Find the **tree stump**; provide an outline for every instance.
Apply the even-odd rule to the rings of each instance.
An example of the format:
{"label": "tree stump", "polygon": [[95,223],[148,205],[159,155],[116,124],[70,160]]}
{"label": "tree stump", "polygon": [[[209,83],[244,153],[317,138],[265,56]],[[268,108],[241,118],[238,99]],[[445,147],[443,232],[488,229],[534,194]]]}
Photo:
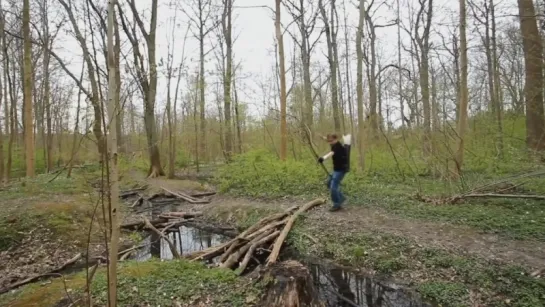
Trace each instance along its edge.
{"label": "tree stump", "polygon": [[260,306],[277,307],[325,307],[324,303],[320,301],[318,293],[314,286],[313,280],[309,270],[303,265],[297,261],[290,260],[278,263],[267,268],[264,276],[265,280],[270,280],[267,291]]}

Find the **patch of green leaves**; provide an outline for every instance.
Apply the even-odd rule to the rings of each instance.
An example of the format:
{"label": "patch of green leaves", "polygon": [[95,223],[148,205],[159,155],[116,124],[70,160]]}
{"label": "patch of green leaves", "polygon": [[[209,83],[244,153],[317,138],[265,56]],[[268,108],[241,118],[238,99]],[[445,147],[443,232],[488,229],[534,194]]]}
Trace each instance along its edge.
{"label": "patch of green leaves", "polygon": [[[119,271],[118,288],[118,304],[126,306],[149,304],[156,306],[171,306],[176,301],[183,303],[198,301],[206,302],[208,306],[224,305],[235,306],[245,306],[248,298],[257,298],[261,290],[257,285],[250,284],[242,285],[243,280],[239,278],[233,271],[225,269],[207,269],[203,264],[186,261],[172,261],[162,262],[158,260],[152,260],[144,263],[130,262],[122,265]],[[105,271],[96,277],[92,288],[92,292],[95,298],[95,303],[100,305],[107,303],[107,281]]]}

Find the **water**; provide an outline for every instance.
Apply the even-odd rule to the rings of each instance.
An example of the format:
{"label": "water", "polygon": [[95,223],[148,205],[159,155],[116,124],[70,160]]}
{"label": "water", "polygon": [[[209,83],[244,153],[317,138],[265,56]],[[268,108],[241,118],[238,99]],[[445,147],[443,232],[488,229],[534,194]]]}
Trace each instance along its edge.
{"label": "water", "polygon": [[[168,232],[167,236],[169,239],[175,246],[180,255],[183,255],[208,248],[224,242],[227,238],[224,236],[199,229],[185,226],[180,226],[179,228]],[[154,233],[148,232],[149,235],[141,243],[146,246],[142,248],[136,253],[135,259],[139,261],[146,261],[153,257],[167,260],[174,258],[167,242]]]}
{"label": "water", "polygon": [[427,307],[434,305],[423,302],[419,296],[405,287],[398,284],[377,280],[337,266],[321,264],[316,262],[310,262],[302,261],[308,266],[314,281],[315,285],[319,291],[322,300],[329,307],[343,307],[347,306],[356,307]]}

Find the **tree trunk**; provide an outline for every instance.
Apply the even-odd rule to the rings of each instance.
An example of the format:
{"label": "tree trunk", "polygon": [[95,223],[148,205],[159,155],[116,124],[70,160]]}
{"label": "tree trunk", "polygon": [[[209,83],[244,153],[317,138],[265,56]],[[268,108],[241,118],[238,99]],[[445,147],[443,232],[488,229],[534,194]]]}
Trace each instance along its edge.
{"label": "tree trunk", "polygon": [[[4,138],[1,124],[0,127],[0,184],[4,183],[3,182],[4,172]],[[2,82],[2,76],[0,76],[0,109],[2,106],[2,102],[4,98],[5,100],[4,93],[5,93],[3,89]],[[0,32],[1,30],[3,33],[3,28],[0,28]],[[0,8],[1,6],[2,2],[0,0]],[[7,121],[7,118],[3,119]]]}
{"label": "tree trunk", "polygon": [[543,85],[543,61],[541,37],[538,31],[535,10],[532,0],[518,0],[521,33],[524,53],[525,71],[525,85],[524,92],[526,104],[526,126],[527,134],[526,141],[528,149],[537,151],[541,151],[545,150],[545,124],[542,87]]}
{"label": "tree trunk", "polygon": [[461,176],[464,157],[464,148],[465,134],[467,125],[468,107],[468,87],[467,83],[468,73],[467,45],[466,34],[466,0],[459,0],[460,37],[460,68],[461,72],[460,85],[459,117],[457,131],[458,129],[458,145],[456,159],[456,171],[458,176]]}
{"label": "tree trunk", "polygon": [[[72,149],[71,150],[67,173],[67,178],[71,177],[72,170],[76,154],[78,149],[77,146],[78,146],[77,141],[77,137],[79,133],[80,109],[82,92],[80,88],[78,88],[77,101],[77,106],[75,122],[74,130],[73,135]],[[82,62],[82,66],[81,70],[80,81],[81,83],[83,80],[84,73],[85,67],[85,62]]]}
{"label": "tree trunk", "polygon": [[[117,306],[117,268],[118,246],[120,232],[120,228],[118,219],[119,195],[119,188],[117,140],[117,123],[119,103],[116,99],[120,97],[116,94],[118,85],[116,83],[116,64],[114,46],[114,10],[116,0],[110,0],[108,7],[107,38],[108,70],[109,68],[108,79],[108,104],[109,126],[105,128],[109,129],[108,137],[109,153],[108,157],[109,169],[109,200],[110,226],[109,258],[108,267],[108,305],[111,307]],[[150,73],[153,73],[154,68],[150,65]],[[154,0],[155,8],[158,0]]]}
{"label": "tree trunk", "polygon": [[223,21],[223,29],[226,45],[226,64],[224,82],[223,88],[224,102],[225,130],[225,155],[228,161],[231,159],[233,148],[233,143],[231,119],[231,94],[232,72],[232,4],[233,0],[226,0],[225,3]]}
{"label": "tree trunk", "polygon": [[[325,8],[322,0],[319,0],[319,5],[322,17],[324,24],[324,31],[326,36],[327,48],[327,56],[329,64],[330,71],[331,85],[331,98],[333,111],[334,127],[336,133],[339,134],[341,133],[341,124],[339,108],[338,93],[337,70],[337,63],[335,62],[334,51],[334,45],[336,45],[336,41],[334,20],[328,20]],[[332,14],[334,14],[335,4],[335,0],[331,0],[331,6]]]}
{"label": "tree trunk", "polygon": [[[200,96],[199,103],[200,125],[200,129],[199,148],[200,152],[199,155],[202,161],[207,161],[206,146],[206,125],[205,102],[205,71],[204,64],[205,66],[204,39],[204,25],[200,27],[200,37],[199,41],[200,45],[200,59],[199,88]],[[202,16],[202,9],[200,12]]]}
{"label": "tree trunk", "polygon": [[[123,118],[124,110],[125,106],[121,104],[121,75],[120,71],[121,49],[121,43],[117,18],[114,18],[114,34],[115,44],[114,46],[115,64],[116,65],[115,70],[116,85],[115,94],[116,96],[114,100],[117,104],[116,109],[116,119],[117,147],[120,152],[125,152],[123,134],[122,128],[123,126]],[[116,1],[118,0],[111,0]]]}
{"label": "tree trunk", "polygon": [[363,108],[364,110],[363,99],[363,48],[362,44],[364,24],[365,13],[364,0],[359,0],[359,16],[358,27],[356,35],[357,68],[357,81],[356,85],[357,103],[357,108],[358,118],[357,122],[358,128],[358,137],[357,139],[360,163],[359,164],[360,169],[363,170],[365,166],[364,151],[364,115]]}
{"label": "tree trunk", "polygon": [[276,0],[275,15],[275,29],[278,46],[280,73],[280,127],[281,133],[280,156],[281,160],[286,160],[287,156],[287,118],[286,110],[287,112],[286,93],[285,65],[283,35],[281,28],[281,0]]}
{"label": "tree trunk", "polygon": [[240,155],[242,152],[242,137],[241,126],[240,122],[241,122],[239,111],[238,96],[235,79],[234,81],[233,79],[234,102],[234,108],[236,124],[237,142],[237,151]]}
{"label": "tree trunk", "polygon": [[32,98],[33,79],[32,72],[32,50],[30,28],[30,0],[23,0],[23,27],[24,49],[24,62],[23,69],[24,75],[23,92],[24,124],[25,155],[26,163],[26,177],[35,177],[35,157],[34,130]]}
{"label": "tree trunk", "polygon": [[495,98],[494,100],[496,104],[495,111],[496,109],[496,123],[497,127],[496,138],[496,145],[499,158],[503,158],[503,140],[502,105],[501,93],[502,89],[501,87],[499,67],[497,52],[496,35],[495,6],[494,0],[490,0],[491,28],[491,38],[492,50],[493,66],[494,78],[495,90],[494,94]]}

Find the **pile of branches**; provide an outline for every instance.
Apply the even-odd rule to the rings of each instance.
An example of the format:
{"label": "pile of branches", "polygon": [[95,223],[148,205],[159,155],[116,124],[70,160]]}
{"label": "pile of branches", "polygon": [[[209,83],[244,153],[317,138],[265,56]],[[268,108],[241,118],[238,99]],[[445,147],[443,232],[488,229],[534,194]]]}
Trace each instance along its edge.
{"label": "pile of branches", "polygon": [[288,234],[292,228],[298,216],[314,207],[324,203],[324,199],[316,199],[302,206],[295,206],[290,208],[283,212],[266,217],[262,219],[231,240],[222,244],[201,251],[186,255],[186,258],[197,261],[202,260],[210,261],[219,256],[217,263],[220,267],[234,269],[238,267],[239,274],[242,274],[246,269],[255,252],[259,250],[262,251],[270,252],[267,261],[267,266],[276,263],[280,253],[281,248]]}

